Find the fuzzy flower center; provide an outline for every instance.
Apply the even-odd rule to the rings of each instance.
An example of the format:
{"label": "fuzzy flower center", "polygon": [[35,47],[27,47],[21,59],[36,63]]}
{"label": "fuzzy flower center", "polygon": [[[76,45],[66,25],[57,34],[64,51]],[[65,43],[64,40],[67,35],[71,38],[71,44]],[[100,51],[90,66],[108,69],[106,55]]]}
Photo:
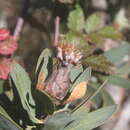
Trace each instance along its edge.
{"label": "fuzzy flower center", "polygon": [[66,65],[71,64],[75,65],[79,64],[82,57],[82,56],[81,52],[77,49],[77,47],[72,44],[64,43],[59,43],[57,47],[57,58],[61,60],[63,64],[63,65],[68,66]]}

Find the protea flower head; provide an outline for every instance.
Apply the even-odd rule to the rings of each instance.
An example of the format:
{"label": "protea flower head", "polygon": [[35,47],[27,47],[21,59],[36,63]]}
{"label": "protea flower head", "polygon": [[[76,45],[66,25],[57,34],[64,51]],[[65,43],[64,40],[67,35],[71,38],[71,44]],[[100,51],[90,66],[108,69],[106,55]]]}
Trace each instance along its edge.
{"label": "protea flower head", "polygon": [[[56,53],[54,58],[57,59],[59,64],[57,65],[56,69],[54,69],[52,73],[48,79],[43,82],[45,83],[41,82],[44,80],[44,74],[39,74],[39,78],[38,79],[39,81],[36,88],[41,89],[48,93],[48,95],[49,95],[55,99],[61,102],[63,102],[67,97],[67,95],[70,96],[64,103],[67,103],[77,99],[81,97],[85,94],[86,90],[86,84],[88,83],[84,82],[83,84],[77,85],[75,91],[74,89],[74,93],[72,92],[71,94],[69,91],[72,86],[70,79],[70,74],[72,67],[78,67],[81,65],[81,61],[83,56],[78,47],[76,43],[71,43],[64,39],[60,39],[59,36],[58,31],[57,29],[55,37],[54,44],[53,43],[55,50],[56,48]],[[78,90],[80,93],[76,96],[75,97],[75,92],[76,94]],[[79,91],[80,87],[83,91],[81,92]]]}
{"label": "protea flower head", "polygon": [[[37,84],[37,88],[40,89],[41,89],[48,93],[48,95],[49,95],[55,99],[61,102],[65,100],[63,99],[66,99],[67,95],[71,93],[69,91],[72,86],[70,79],[70,74],[72,67],[80,67],[81,63],[82,55],[75,45],[70,43],[60,42],[56,47],[57,50],[56,57],[53,57],[57,59],[59,63],[56,68],[55,70],[54,68],[52,73],[48,78],[48,79],[43,82]],[[82,83],[84,84],[78,84],[74,92],[74,93],[71,94],[71,97],[68,98],[65,103],[67,103],[77,99],[81,97],[85,94],[86,90],[86,82]],[[44,76],[45,75],[41,73],[41,76],[39,73],[39,81],[43,81]],[[76,94],[78,90],[80,93],[75,95],[75,92]],[[84,91],[81,92],[79,90],[80,88]],[[77,88],[78,86],[78,89]]]}

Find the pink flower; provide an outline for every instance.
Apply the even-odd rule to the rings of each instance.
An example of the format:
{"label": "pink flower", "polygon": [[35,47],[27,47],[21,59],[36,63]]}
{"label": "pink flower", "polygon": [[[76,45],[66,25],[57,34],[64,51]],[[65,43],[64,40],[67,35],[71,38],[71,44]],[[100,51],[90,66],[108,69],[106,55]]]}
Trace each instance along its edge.
{"label": "pink flower", "polygon": [[0,29],[0,40],[4,40],[8,38],[10,35],[10,31],[7,29]]}
{"label": "pink flower", "polygon": [[0,54],[5,55],[11,55],[15,52],[18,47],[16,40],[11,36],[9,36],[8,39],[1,41],[0,42]]}
{"label": "pink flower", "polygon": [[11,67],[12,59],[8,58],[1,58],[0,61],[0,79],[6,80],[6,78],[7,80],[10,72]]}
{"label": "pink flower", "polygon": [[16,28],[14,34],[15,35],[11,35],[9,30],[4,28],[1,28],[0,31],[0,58],[1,56],[0,61],[0,79],[6,80],[7,78],[8,80],[8,76],[10,72],[11,66],[12,61],[13,63],[13,59],[9,58],[8,59],[6,55],[10,55],[14,54],[14,53],[18,47],[17,40],[19,36],[19,34],[22,28],[23,23],[23,19],[21,18],[20,17],[16,26]]}

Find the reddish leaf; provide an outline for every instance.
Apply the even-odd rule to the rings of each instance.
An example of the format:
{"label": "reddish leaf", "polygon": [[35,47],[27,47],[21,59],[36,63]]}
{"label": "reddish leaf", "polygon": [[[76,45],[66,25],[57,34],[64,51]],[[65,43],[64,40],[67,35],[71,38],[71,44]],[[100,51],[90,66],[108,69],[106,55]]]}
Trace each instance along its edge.
{"label": "reddish leaf", "polygon": [[68,101],[63,102],[65,103],[68,103],[83,97],[85,95],[87,88],[87,83],[88,82],[84,81],[80,83],[79,83],[74,89],[67,100]]}
{"label": "reddish leaf", "polygon": [[44,85],[45,77],[43,72],[41,72],[38,77],[38,82],[36,86],[37,89],[44,89],[45,86]]}
{"label": "reddish leaf", "polygon": [[8,58],[1,58],[0,61],[0,79],[6,80],[7,79],[10,72],[10,68],[12,61],[12,59]]}

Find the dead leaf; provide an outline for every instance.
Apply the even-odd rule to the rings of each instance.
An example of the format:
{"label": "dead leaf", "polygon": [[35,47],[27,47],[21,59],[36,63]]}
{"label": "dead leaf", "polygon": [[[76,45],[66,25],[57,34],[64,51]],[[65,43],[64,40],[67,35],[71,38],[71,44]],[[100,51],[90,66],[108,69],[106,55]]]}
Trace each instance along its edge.
{"label": "dead leaf", "polygon": [[84,81],[80,83],[74,88],[74,89],[67,100],[63,103],[65,104],[68,103],[83,97],[85,95],[87,88],[87,83],[88,82]]}

